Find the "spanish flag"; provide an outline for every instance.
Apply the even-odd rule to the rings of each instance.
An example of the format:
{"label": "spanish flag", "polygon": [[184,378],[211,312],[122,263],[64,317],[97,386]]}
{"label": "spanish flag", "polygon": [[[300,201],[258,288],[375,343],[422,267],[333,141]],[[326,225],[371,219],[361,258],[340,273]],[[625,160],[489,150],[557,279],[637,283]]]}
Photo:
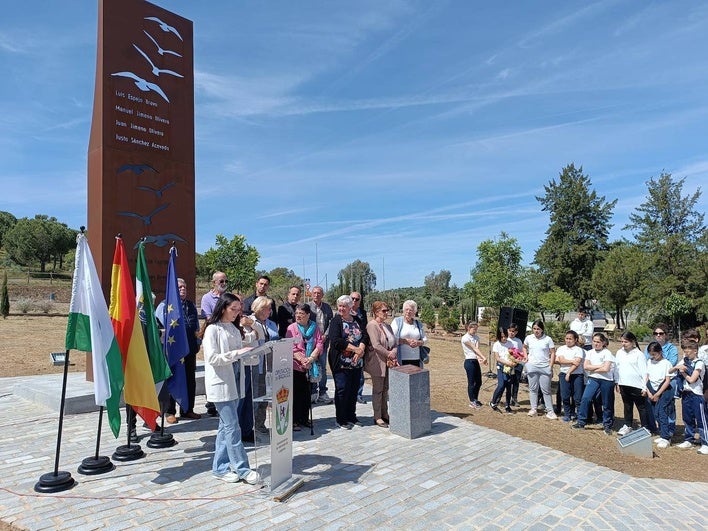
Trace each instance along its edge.
{"label": "spanish flag", "polygon": [[155,430],[160,409],[141,324],[136,311],[136,295],[132,282],[122,238],[116,236],[116,244],[113,261],[110,301],[109,313],[122,358],[124,377],[124,399],[148,425],[151,430]]}

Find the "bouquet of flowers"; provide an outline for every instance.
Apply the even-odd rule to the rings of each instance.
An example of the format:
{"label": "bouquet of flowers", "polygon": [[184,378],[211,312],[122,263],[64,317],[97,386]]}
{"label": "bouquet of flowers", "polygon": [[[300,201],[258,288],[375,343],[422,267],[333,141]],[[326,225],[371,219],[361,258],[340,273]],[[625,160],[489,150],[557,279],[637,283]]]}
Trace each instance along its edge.
{"label": "bouquet of flowers", "polygon": [[509,349],[509,354],[513,361],[515,365],[523,361],[524,357],[524,353],[520,350],[515,347],[511,347],[513,348]]}
{"label": "bouquet of flowers", "polygon": [[513,371],[515,366],[519,364],[523,359],[523,352],[516,348],[517,347],[513,347],[508,350],[508,362],[511,364],[505,364],[503,370],[504,374],[509,374]]}

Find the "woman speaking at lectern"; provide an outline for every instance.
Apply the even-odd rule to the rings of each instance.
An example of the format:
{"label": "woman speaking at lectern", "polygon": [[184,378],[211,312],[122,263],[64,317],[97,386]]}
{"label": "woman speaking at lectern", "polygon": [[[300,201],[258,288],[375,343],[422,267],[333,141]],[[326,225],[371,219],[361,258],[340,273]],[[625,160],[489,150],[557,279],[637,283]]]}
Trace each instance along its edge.
{"label": "woman speaking at lectern", "polygon": [[237,296],[225,292],[219,297],[212,314],[207,320],[202,345],[204,350],[206,399],[214,403],[219,414],[219,423],[216,438],[212,471],[215,478],[224,481],[234,483],[242,480],[250,485],[260,482],[260,475],[255,471],[251,470],[241,436],[237,408],[240,396],[237,377],[240,373],[237,361],[240,355],[250,350],[250,346],[243,349],[242,342],[244,331],[234,323],[241,311],[241,303]]}

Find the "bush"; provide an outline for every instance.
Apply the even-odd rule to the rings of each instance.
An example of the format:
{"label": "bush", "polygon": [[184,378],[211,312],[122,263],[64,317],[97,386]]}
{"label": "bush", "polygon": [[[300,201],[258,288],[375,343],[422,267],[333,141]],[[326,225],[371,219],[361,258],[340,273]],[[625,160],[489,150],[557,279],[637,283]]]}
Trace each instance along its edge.
{"label": "bush", "polygon": [[627,326],[626,330],[632,332],[636,336],[639,341],[647,341],[646,337],[647,338],[652,339],[653,328],[641,323],[632,323]]}
{"label": "bush", "polygon": [[545,334],[552,338],[554,342],[559,346],[564,344],[565,333],[569,330],[569,323],[565,321],[545,321]]}
{"label": "bush", "polygon": [[50,299],[44,299],[36,304],[36,308],[43,313],[46,314],[50,313],[54,308],[54,302]]}
{"label": "bush", "polygon": [[34,309],[34,302],[28,298],[23,297],[16,300],[15,305],[21,313],[25,314]]}
{"label": "bush", "polygon": [[430,306],[427,306],[421,309],[420,308],[419,317],[420,319],[429,329],[434,330],[435,326],[435,313]]}
{"label": "bush", "polygon": [[453,333],[457,331],[459,326],[459,319],[454,317],[446,317],[441,323],[446,332]]}

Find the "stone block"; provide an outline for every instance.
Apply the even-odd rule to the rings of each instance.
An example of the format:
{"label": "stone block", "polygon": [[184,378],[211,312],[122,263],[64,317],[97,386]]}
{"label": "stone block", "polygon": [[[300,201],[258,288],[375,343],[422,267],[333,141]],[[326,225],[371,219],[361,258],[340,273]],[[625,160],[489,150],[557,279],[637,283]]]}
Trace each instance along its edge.
{"label": "stone block", "polygon": [[430,405],[430,379],[429,370],[410,365],[400,366],[389,370],[389,403],[390,429],[391,433],[410,439],[416,438],[430,432],[432,424]]}

